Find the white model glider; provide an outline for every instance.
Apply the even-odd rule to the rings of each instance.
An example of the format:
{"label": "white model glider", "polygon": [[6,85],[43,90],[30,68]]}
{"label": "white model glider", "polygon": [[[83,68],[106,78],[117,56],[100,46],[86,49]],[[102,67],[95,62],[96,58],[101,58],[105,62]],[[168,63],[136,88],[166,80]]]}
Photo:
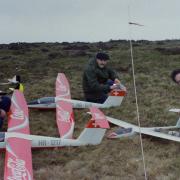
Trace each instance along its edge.
{"label": "white model glider", "polygon": [[56,81],[56,97],[45,97],[35,100],[32,101],[28,103],[28,107],[30,108],[39,109],[52,109],[56,108],[56,104],[55,102],[59,100],[64,100],[64,101],[72,103],[74,109],[75,108],[88,108],[94,106],[100,108],[108,108],[116,106],[120,106],[124,97],[126,93],[124,90],[117,89],[112,91],[107,99],[103,104],[87,102],[85,101],[75,100],[71,99],[70,93],[70,89],[68,81],[66,77],[63,73],[58,73],[58,75]]}
{"label": "white model glider", "polygon": [[43,148],[56,147],[71,146],[96,145],[101,142],[106,130],[109,126],[108,122],[102,112],[95,107],[91,107],[90,110],[92,117],[88,123],[85,128],[77,139],[72,139],[74,126],[74,120],[72,110],[72,106],[70,103],[63,101],[57,101],[57,121],[60,134],[61,138],[41,136],[35,135],[30,135],[29,128],[28,108],[25,100],[23,95],[19,90],[15,90],[12,96],[11,114],[8,119],[8,131],[4,133],[0,133],[0,149],[6,149],[4,180],[15,179],[26,179],[30,180],[33,179],[32,164],[31,147],[36,148]]}
{"label": "white model glider", "polygon": [[8,79],[7,78],[8,82],[0,83],[0,85],[5,85],[12,84],[16,84],[20,82],[17,80],[17,76],[16,75],[12,78],[10,79]]}
{"label": "white model glider", "polygon": [[144,26],[144,25],[137,23],[133,22],[129,22],[129,25],[133,25],[140,26]]}
{"label": "white model glider", "polygon": [[[172,126],[156,127],[139,127],[130,123],[128,123],[124,121],[113,118],[106,116],[107,120],[112,123],[116,125],[120,126],[120,127],[117,131],[113,132],[108,135],[108,138],[119,138],[129,136],[131,136],[137,133],[141,133],[147,135],[148,135],[165,139],[175,141],[180,142],[180,117],[178,120],[176,124],[177,125]],[[180,112],[180,110],[178,111],[178,109],[172,109],[169,111],[178,112]]]}
{"label": "white model glider", "polygon": [[176,108],[172,108],[174,109],[171,109],[168,111],[180,113],[180,109]]}

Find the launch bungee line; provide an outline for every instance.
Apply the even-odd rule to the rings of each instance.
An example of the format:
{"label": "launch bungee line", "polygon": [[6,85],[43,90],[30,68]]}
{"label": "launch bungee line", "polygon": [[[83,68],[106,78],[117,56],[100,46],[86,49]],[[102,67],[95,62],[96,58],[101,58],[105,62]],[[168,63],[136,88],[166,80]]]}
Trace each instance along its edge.
{"label": "launch bungee line", "polygon": [[129,35],[130,51],[131,58],[132,70],[133,79],[134,91],[135,96],[136,110],[137,118],[139,130],[139,134],[141,147],[141,151],[143,164],[144,172],[145,180],[149,179],[147,177],[147,175],[146,166],[144,152],[143,144],[142,139],[141,127],[139,115],[139,109],[137,95],[136,83],[135,72],[134,64],[133,51],[131,36],[130,26],[133,25],[139,26],[143,26],[143,25],[136,23],[130,21],[130,10],[128,6],[128,13],[129,23],[128,21],[129,27]]}

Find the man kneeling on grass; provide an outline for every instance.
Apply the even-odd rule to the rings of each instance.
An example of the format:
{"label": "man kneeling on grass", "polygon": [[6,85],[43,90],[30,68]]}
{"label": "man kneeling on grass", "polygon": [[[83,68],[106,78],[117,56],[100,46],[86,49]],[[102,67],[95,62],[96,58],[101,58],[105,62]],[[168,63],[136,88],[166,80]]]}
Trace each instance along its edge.
{"label": "man kneeling on grass", "polygon": [[119,78],[117,74],[113,69],[108,66],[109,56],[108,54],[101,52],[100,52],[96,54],[96,56],[92,59],[90,60],[86,67],[84,71],[83,78],[83,88],[84,94],[86,101],[90,102],[99,103],[104,103],[108,96],[108,94],[111,90],[119,88],[126,91],[126,89],[120,82]]}

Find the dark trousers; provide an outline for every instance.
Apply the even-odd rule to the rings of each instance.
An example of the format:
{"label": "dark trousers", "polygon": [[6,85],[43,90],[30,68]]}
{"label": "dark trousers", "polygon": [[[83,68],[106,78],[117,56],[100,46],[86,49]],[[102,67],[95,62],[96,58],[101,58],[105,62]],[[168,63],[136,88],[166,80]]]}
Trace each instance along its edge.
{"label": "dark trousers", "polygon": [[103,93],[96,99],[90,98],[86,98],[86,101],[89,102],[98,103],[103,104],[106,100],[108,96],[107,94]]}
{"label": "dark trousers", "polygon": [[[98,96],[100,97],[96,98],[89,98],[85,96],[86,98],[85,97],[86,101],[91,102],[103,104],[106,100],[108,96],[109,95],[103,92]],[[110,86],[112,86],[114,83],[114,81],[110,79],[108,79],[106,83],[107,84]]]}

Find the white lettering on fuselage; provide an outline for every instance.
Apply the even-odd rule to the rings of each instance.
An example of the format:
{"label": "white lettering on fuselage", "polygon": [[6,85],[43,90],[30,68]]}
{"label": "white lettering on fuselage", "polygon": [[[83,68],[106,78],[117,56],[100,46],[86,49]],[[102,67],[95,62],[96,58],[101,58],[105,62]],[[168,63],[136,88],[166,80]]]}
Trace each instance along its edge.
{"label": "white lettering on fuselage", "polygon": [[86,103],[77,102],[76,101],[75,108],[87,108],[92,107],[92,103],[84,102]]}
{"label": "white lettering on fuselage", "polygon": [[52,147],[60,147],[61,143],[61,140],[59,139],[55,139],[57,140],[39,140],[38,142],[38,146],[41,147],[49,147],[47,146]]}

